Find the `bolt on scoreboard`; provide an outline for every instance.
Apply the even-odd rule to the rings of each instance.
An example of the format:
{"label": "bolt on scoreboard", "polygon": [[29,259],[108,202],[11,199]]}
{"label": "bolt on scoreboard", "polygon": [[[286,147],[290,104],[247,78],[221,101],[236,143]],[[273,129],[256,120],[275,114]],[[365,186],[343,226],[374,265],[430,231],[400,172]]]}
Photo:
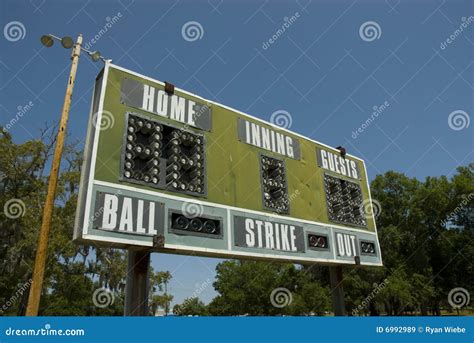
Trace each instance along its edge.
{"label": "bolt on scoreboard", "polygon": [[364,162],[360,159],[249,115],[176,88],[167,82],[161,82],[107,62],[96,80],[86,142],[74,236],[77,242],[124,248],[140,247],[162,252],[231,258],[244,258],[301,263],[383,265],[373,213],[370,194]]}

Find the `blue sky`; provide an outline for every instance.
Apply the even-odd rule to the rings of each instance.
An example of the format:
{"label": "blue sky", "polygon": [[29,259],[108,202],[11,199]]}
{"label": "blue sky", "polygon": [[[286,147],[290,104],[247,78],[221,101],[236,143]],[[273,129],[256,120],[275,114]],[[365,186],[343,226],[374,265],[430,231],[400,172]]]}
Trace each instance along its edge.
{"label": "blue sky", "polygon": [[[5,125],[23,108],[23,117],[9,129],[17,143],[35,137],[44,123],[52,123],[59,118],[69,66],[69,52],[56,45],[51,49],[42,48],[38,38],[45,33],[75,36],[83,32],[85,42],[89,42],[107,23],[114,22],[92,47],[117,64],[156,79],[169,81],[179,87],[266,120],[276,111],[287,111],[291,116],[292,130],[332,146],[344,145],[350,153],[365,159],[370,179],[389,170],[395,170],[422,179],[427,176],[452,175],[456,167],[473,162],[473,124],[469,124],[474,112],[473,100],[474,74],[474,2],[468,1],[179,1],[122,0],[118,1],[87,1],[3,0],[1,4],[0,71],[1,75],[0,124]],[[153,254],[152,262],[155,269],[172,271],[173,279],[169,289],[178,303],[198,289],[200,298],[207,302],[215,295],[212,286],[201,286],[214,280],[217,259]],[[102,66],[83,56],[80,61],[69,125],[69,139],[84,141],[93,81]],[[197,27],[197,37],[187,35],[183,27]],[[276,34],[286,23],[285,32]]]}

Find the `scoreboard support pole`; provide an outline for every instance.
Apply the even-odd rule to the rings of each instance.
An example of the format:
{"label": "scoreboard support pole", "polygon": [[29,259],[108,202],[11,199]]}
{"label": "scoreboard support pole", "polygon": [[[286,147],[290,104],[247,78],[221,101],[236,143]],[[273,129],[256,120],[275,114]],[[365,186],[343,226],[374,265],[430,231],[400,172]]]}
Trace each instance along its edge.
{"label": "scoreboard support pole", "polygon": [[330,266],[329,269],[330,279],[330,283],[332,295],[333,311],[335,316],[346,316],[344,295],[343,284],[343,277],[342,266]]}
{"label": "scoreboard support pole", "polygon": [[149,316],[148,305],[149,273],[151,252],[147,250],[128,250],[128,261],[126,282],[125,297],[124,316]]}

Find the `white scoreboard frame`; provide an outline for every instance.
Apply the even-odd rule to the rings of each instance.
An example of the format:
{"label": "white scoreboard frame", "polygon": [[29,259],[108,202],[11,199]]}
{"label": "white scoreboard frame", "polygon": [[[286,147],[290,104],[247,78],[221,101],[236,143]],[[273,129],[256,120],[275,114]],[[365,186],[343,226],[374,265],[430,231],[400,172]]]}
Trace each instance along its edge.
{"label": "white scoreboard frame", "polygon": [[[185,198],[165,193],[136,188],[128,185],[101,181],[94,178],[98,143],[101,130],[96,128],[96,123],[101,123],[109,69],[113,68],[138,77],[164,86],[163,82],[151,78],[108,62],[106,62],[103,72],[100,88],[100,97],[98,103],[98,107],[94,110],[94,101],[97,87],[94,88],[86,138],[84,160],[81,176],[77,210],[75,219],[74,240],[80,243],[88,244],[95,243],[121,248],[136,247],[149,248],[156,251],[179,254],[188,254],[197,253],[198,255],[222,258],[261,259],[305,264],[312,263],[335,265],[353,265],[357,264],[354,259],[346,260],[336,257],[336,249],[332,248],[332,258],[309,257],[281,255],[266,253],[255,253],[247,251],[233,250],[231,212],[247,213],[262,216],[276,220],[291,221],[303,224],[317,225],[328,229],[327,234],[334,238],[335,231],[341,231],[364,236],[376,242],[377,262],[360,261],[360,265],[369,266],[383,266],[379,240],[376,225],[375,232],[339,225],[282,216],[272,213],[257,211],[208,202],[202,200]],[[132,192],[136,195],[142,194],[156,197],[158,201],[183,201],[203,206],[226,210],[227,224],[224,228],[227,239],[227,248],[223,250],[194,246],[166,243],[158,249],[151,239],[142,241],[120,237],[98,235],[90,232],[89,227],[91,215],[93,208],[92,200],[95,186],[106,187],[119,191]],[[219,106],[234,112],[243,117],[250,118],[263,124],[269,124],[265,121],[235,109],[203,98],[197,95],[181,89],[175,89],[182,93],[200,99],[206,103]],[[335,153],[339,153],[339,151],[327,145],[283,128],[278,129],[283,131],[318,144]],[[351,158],[361,161],[366,175],[366,166],[363,160],[355,156],[347,154]],[[366,177],[367,188],[371,200],[370,186]]]}

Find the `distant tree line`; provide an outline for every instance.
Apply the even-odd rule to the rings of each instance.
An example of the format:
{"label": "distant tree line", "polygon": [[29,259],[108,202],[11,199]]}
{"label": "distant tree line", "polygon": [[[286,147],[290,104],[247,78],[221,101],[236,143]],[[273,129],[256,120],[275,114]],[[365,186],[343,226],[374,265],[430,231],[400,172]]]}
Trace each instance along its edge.
{"label": "distant tree line", "polygon": [[[344,267],[344,284],[347,315],[441,315],[443,310],[451,314],[458,314],[459,310],[454,311],[447,298],[453,288],[461,287],[473,295],[474,275],[474,164],[458,167],[453,177],[427,177],[423,182],[392,171],[376,177],[371,184],[372,197],[381,204],[381,213],[376,217],[384,267]],[[322,315],[332,311],[328,268],[323,266],[296,266],[292,264],[240,261],[227,261],[217,265],[217,275],[214,287],[218,294],[206,307],[199,299],[188,299],[182,304],[176,305],[174,313],[186,315]],[[282,286],[291,292],[292,301],[282,308],[274,306],[271,302],[271,291]]]}
{"label": "distant tree line", "polygon": [[[380,203],[382,212],[376,217],[384,267],[344,267],[344,286],[347,314],[352,315],[440,315],[447,311],[455,314],[448,302],[448,294],[453,288],[462,287],[473,295],[474,275],[473,265],[474,257],[474,164],[458,167],[452,177],[428,177],[422,181],[391,171],[376,177],[371,184],[372,197]],[[119,249],[77,245],[71,242],[82,161],[82,153],[76,144],[69,144],[64,154],[49,246],[48,261],[40,310],[40,315],[122,315],[127,264],[125,252]],[[192,297],[170,308],[173,298],[167,289],[172,276],[168,271],[150,271],[150,315],[156,314],[158,309],[180,315],[326,315],[331,313],[331,292],[327,266],[303,266],[285,263],[228,260],[219,264],[213,288],[219,293],[207,306],[197,297]],[[25,313],[43,205],[47,189],[48,162],[53,150],[55,128],[45,128],[38,137],[17,145],[7,131],[0,132],[0,222],[0,315],[21,315]],[[106,290],[108,297],[107,306],[101,306],[99,299],[94,298],[98,290]],[[7,204],[11,212],[4,212]]]}

